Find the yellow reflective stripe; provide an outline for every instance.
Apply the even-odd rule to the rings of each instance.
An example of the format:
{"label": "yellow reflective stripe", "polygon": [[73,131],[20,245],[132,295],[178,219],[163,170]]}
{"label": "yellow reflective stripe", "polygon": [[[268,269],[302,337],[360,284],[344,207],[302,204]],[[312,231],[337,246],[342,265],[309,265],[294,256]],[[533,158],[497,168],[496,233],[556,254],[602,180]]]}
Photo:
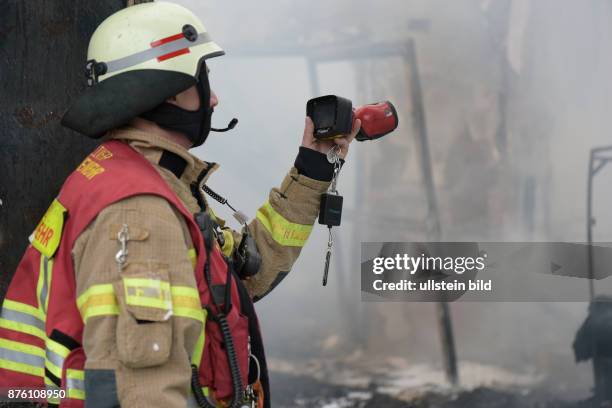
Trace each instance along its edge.
{"label": "yellow reflective stripe", "polygon": [[55,198],[37,226],[30,239],[32,246],[42,254],[48,258],[52,258],[60,244],[64,221],[67,209]]}
{"label": "yellow reflective stripe", "polygon": [[29,354],[35,356],[44,358],[45,354],[45,351],[39,347],[15,341],[4,339],[0,339],[0,347],[6,349],[23,353]]}
{"label": "yellow reflective stripe", "polygon": [[170,286],[169,282],[163,281],[156,279],[130,278],[123,278],[124,287],[127,304],[137,306],[156,308],[167,310],[172,310],[172,302],[170,294]]}
{"label": "yellow reflective stripe", "polygon": [[45,315],[37,308],[33,306],[26,304],[10,300],[5,298],[3,304],[3,308],[20,312],[28,314],[33,316],[43,321],[45,320]]}
{"label": "yellow reflective stripe", "polygon": [[203,322],[204,320],[204,316],[202,312],[203,309],[197,310],[177,308],[174,308],[173,313],[174,316],[189,318]]}
{"label": "yellow reflective stripe", "polygon": [[286,246],[290,246],[303,247],[312,230],[313,226],[311,225],[293,223],[287,220],[274,209],[268,201],[257,211],[256,217],[270,234],[275,241],[280,244]]}
{"label": "yellow reflective stripe", "polygon": [[62,368],[64,365],[65,358],[69,355],[70,349],[50,339],[47,339],[46,344],[45,361],[45,365],[56,377],[61,378],[62,376]]}
{"label": "yellow reflective stripe", "polygon": [[105,306],[116,305],[117,303],[114,293],[110,294],[104,294],[94,295],[90,297],[86,303],[85,302],[80,310],[85,311],[89,308],[99,306]]}
{"label": "yellow reflective stripe", "polygon": [[40,377],[44,377],[44,350],[38,347],[14,341],[4,339],[0,339],[0,368]]}
{"label": "yellow reflective stripe", "polygon": [[46,375],[44,380],[45,384],[45,385],[49,387],[49,388],[58,389],[57,385],[48,377]]}
{"label": "yellow reflective stripe", "polygon": [[176,316],[191,318],[204,323],[205,311],[201,305],[199,294],[197,289],[191,287],[173,286],[171,289],[173,313]]}
{"label": "yellow reflective stripe", "polygon": [[89,288],[81,295],[77,298],[77,305],[80,311],[83,321],[86,323],[89,318],[97,316],[110,315],[119,315],[119,310],[114,290],[112,284],[101,284],[99,285],[93,285]]}
{"label": "yellow reflective stripe", "polygon": [[83,370],[73,369],[67,369],[67,375],[66,373],[67,378],[82,380],[84,381],[85,377],[85,374]]}
{"label": "yellow reflective stripe", "polygon": [[39,309],[30,305],[10,300],[5,298],[3,303],[2,310],[0,317],[0,327],[19,332],[35,336],[44,341],[46,337],[45,330],[45,316]]}
{"label": "yellow reflective stripe", "polygon": [[[57,393],[60,389],[60,388],[47,377],[45,376],[45,388],[47,391],[51,391],[46,395],[48,395],[47,402],[60,405],[59,404],[61,400],[59,397],[59,393]],[[53,391],[56,391],[56,393],[57,397],[53,397]]]}
{"label": "yellow reflective stripe", "polygon": [[21,373],[40,377],[44,377],[44,367],[39,367],[7,360],[0,358],[0,366],[1,368]]}
{"label": "yellow reflective stripe", "polygon": [[25,324],[4,319],[0,318],[0,328],[3,328],[31,335],[39,338],[43,341],[45,338],[45,332],[32,326]]}
{"label": "yellow reflective stripe", "polygon": [[87,308],[86,313],[82,314],[83,322],[86,323],[91,318],[101,316],[110,316],[115,315],[113,316],[119,315],[119,310],[118,305],[107,305],[105,306],[96,306]]}
{"label": "yellow reflective stripe", "polygon": [[[200,299],[198,290],[196,288],[187,286],[172,286],[171,290],[172,298],[178,297],[182,297],[191,299],[190,304],[194,307],[201,308],[200,303]],[[193,302],[197,302],[197,304]]]}
{"label": "yellow reflective stripe", "polygon": [[67,369],[66,374],[66,379],[67,397],[69,398],[85,400],[84,371],[75,369]]}
{"label": "yellow reflective stripe", "polygon": [[[53,397],[53,392],[50,392],[46,395],[51,395],[51,397],[48,397],[47,400],[48,403],[53,404],[59,405],[61,401],[62,400],[58,397]],[[47,390],[51,391],[55,390],[59,390],[59,388],[54,388],[52,389],[50,388]],[[55,394],[58,395],[59,393]]]}
{"label": "yellow reflective stripe", "polygon": [[112,294],[114,297],[114,290],[112,284],[100,284],[96,285],[91,285],[86,291],[77,298],[77,305],[80,310],[88,301],[92,296]]}
{"label": "yellow reflective stripe", "polygon": [[67,394],[66,394],[68,398],[76,399],[85,400],[85,392],[82,390],[74,388],[68,388],[67,390]]}
{"label": "yellow reflective stripe", "polygon": [[203,314],[203,324],[202,329],[199,336],[194,349],[194,353],[192,357],[192,363],[199,367],[203,353],[206,335],[206,328],[207,310],[202,308]]}
{"label": "yellow reflective stripe", "polygon": [[45,385],[49,387],[49,388],[58,389],[60,388],[48,377],[46,375],[44,380],[45,384]]}
{"label": "yellow reflective stripe", "polygon": [[234,236],[233,235],[230,229],[223,229],[222,232],[224,240],[224,244],[222,248],[221,247],[222,252],[226,257],[230,257],[233,251],[235,244]]}
{"label": "yellow reflective stripe", "polygon": [[208,213],[213,221],[217,222],[217,216],[213,209],[210,207],[207,208]]}
{"label": "yellow reflective stripe", "polygon": [[58,378],[61,378],[62,374],[62,368],[55,365],[49,362],[49,360],[47,360],[45,364],[45,368],[51,372],[52,374]]}
{"label": "yellow reflective stripe", "polygon": [[46,344],[45,361],[45,365],[56,377],[61,378],[62,376],[62,368],[64,365],[65,358],[69,355],[70,349],[48,338]]}
{"label": "yellow reflective stripe", "polygon": [[192,248],[188,250],[188,255],[192,264],[192,266],[194,269],[197,263],[197,253],[195,249],[196,248]]}
{"label": "yellow reflective stripe", "polygon": [[148,297],[140,296],[130,296],[126,298],[126,303],[133,306],[147,307],[160,309],[165,310],[172,310],[172,305],[170,300],[162,300]]}
{"label": "yellow reflective stripe", "polygon": [[47,349],[51,350],[57,354],[62,358],[66,358],[69,354],[70,353],[70,349],[50,339],[47,339],[46,345]]}
{"label": "yellow reflective stripe", "polygon": [[[149,288],[157,289],[160,283],[163,288],[161,292],[171,294],[170,300],[162,300],[150,297],[131,294],[125,296],[131,299],[127,302],[132,305],[150,307],[158,307],[168,310],[173,310],[173,315],[190,318],[203,322],[205,317],[202,308],[198,291],[196,288],[180,286],[176,286],[170,287],[169,283],[152,280],[133,278],[128,278],[129,282],[127,287],[145,291]],[[84,321],[94,316],[107,315],[119,315],[119,308],[112,284],[104,284],[102,285],[95,285],[90,288],[78,298],[77,303]]]}
{"label": "yellow reflective stripe", "polygon": [[40,258],[39,275],[37,285],[37,297],[39,308],[44,317],[48,308],[48,302],[51,279],[52,272],[54,263],[53,258],[50,259],[43,255],[41,255]]}

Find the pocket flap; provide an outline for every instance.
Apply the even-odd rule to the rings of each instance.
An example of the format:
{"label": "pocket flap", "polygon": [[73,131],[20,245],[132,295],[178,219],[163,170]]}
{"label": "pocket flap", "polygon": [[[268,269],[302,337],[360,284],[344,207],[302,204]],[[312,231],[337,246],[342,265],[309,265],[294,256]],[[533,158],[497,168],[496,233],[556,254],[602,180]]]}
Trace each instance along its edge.
{"label": "pocket flap", "polygon": [[147,263],[129,263],[122,272],[121,281],[118,282],[120,287],[116,288],[117,296],[127,311],[140,323],[147,322],[158,322],[168,320],[172,315],[173,310],[168,269],[166,265]]}
{"label": "pocket flap", "polygon": [[[129,224],[129,240],[134,241],[145,241],[149,236],[149,230],[141,226],[133,224]],[[109,239],[114,240],[118,240],[118,235],[124,226],[120,224],[111,224],[109,228]]]}

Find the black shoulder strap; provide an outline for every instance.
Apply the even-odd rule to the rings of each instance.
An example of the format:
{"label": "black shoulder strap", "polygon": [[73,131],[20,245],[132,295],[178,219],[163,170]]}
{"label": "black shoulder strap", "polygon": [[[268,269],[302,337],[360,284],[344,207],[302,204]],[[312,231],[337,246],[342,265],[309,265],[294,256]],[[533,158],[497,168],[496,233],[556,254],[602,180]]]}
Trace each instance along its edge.
{"label": "black shoulder strap", "polygon": [[[249,333],[251,341],[251,353],[259,360],[260,379],[264,393],[264,408],[270,408],[271,404],[270,393],[269,378],[263,342],[257,317],[253,303],[244,284],[234,272],[232,267],[232,272],[238,288],[241,310],[242,314],[248,317],[249,325]],[[254,362],[250,360],[249,373],[249,384],[253,383],[257,378],[251,378],[251,375],[257,372],[257,368]]]}

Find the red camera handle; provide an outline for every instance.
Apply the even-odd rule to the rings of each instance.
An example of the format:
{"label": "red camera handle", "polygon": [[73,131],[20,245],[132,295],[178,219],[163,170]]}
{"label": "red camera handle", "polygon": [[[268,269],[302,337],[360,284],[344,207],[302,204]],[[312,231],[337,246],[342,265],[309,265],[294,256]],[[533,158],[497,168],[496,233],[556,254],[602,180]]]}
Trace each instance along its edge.
{"label": "red camera handle", "polygon": [[357,141],[374,140],[384,136],[396,129],[399,122],[396,109],[390,101],[385,101],[372,104],[360,106],[353,109],[353,122],[357,119],[361,119],[361,128],[356,137]]}

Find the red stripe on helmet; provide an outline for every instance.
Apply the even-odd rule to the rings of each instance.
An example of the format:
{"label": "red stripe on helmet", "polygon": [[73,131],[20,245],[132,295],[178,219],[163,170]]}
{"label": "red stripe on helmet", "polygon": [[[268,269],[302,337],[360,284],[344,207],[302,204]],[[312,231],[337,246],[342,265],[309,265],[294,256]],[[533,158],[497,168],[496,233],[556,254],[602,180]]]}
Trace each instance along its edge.
{"label": "red stripe on helmet", "polygon": [[167,43],[179,40],[183,38],[185,38],[183,34],[184,33],[179,33],[153,42],[150,44],[152,48],[154,48],[162,45]]}
{"label": "red stripe on helmet", "polygon": [[190,53],[190,52],[189,48],[185,48],[166,54],[165,54],[157,58],[158,62],[160,62],[182,55]]}

